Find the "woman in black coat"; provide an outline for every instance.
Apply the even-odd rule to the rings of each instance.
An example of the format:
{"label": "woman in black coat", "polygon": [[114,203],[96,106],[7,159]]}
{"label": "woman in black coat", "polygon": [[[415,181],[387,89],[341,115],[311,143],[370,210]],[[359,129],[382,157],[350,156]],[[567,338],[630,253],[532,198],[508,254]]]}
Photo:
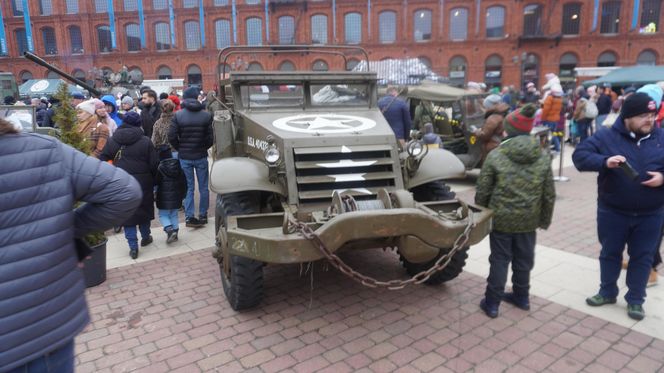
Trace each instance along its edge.
{"label": "woman in black coat", "polygon": [[104,148],[99,158],[103,161],[112,160],[114,165],[124,170],[134,177],[140,184],[143,194],[142,203],[131,218],[123,223],[125,237],[128,242],[131,257],[136,260],[138,253],[137,224],[141,233],[141,246],[149,245],[153,241],[150,229],[150,221],[154,219],[154,202],[153,191],[158,164],[158,157],[151,140],[145,136],[141,126],[140,116],[134,112],[130,112],[125,115],[122,126],[117,129]]}
{"label": "woman in black coat", "polygon": [[164,152],[169,155],[159,163],[156,179],[157,186],[156,197],[156,204],[159,211],[159,219],[167,235],[167,243],[171,243],[178,240],[178,231],[179,227],[178,220],[178,211],[182,206],[182,202],[186,194],[187,189],[187,185],[185,176],[178,159],[170,158],[171,151],[169,147]]}

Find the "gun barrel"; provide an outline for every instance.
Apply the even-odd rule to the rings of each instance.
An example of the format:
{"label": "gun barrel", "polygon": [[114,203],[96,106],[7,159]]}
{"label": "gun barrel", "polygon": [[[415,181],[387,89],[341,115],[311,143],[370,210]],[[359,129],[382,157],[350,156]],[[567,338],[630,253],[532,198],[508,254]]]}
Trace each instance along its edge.
{"label": "gun barrel", "polygon": [[38,64],[56,73],[66,79],[80,86],[89,91],[91,95],[97,97],[101,97],[101,92],[83,81],[69,74],[50,64],[43,59],[36,55],[30,52],[24,52],[24,57],[29,60]]}

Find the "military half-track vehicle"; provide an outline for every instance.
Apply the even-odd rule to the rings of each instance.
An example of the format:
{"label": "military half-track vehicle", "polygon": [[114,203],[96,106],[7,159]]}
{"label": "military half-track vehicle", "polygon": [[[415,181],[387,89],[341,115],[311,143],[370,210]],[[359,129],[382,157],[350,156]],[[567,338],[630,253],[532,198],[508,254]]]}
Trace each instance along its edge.
{"label": "military half-track vehicle", "polygon": [[[263,267],[267,264],[305,263],[325,259],[345,274],[366,285],[399,288],[411,282],[437,284],[457,277],[465,264],[468,247],[482,240],[490,231],[491,211],[456,200],[443,179],[464,177],[465,167],[451,152],[441,149],[427,149],[416,136],[401,150],[391,128],[377,107],[376,74],[371,72],[259,71],[232,71],[220,84],[225,110],[215,112],[214,125],[215,142],[214,159],[210,172],[210,187],[217,194],[215,222],[217,237],[213,255],[219,262],[223,289],[232,308],[239,311],[260,304],[263,292]],[[350,269],[337,254],[345,250],[395,247],[410,278],[406,280],[378,281],[360,274],[362,268]],[[229,58],[241,53],[332,53],[329,47],[293,46],[289,49],[264,47],[231,47],[220,51],[219,62],[226,64]],[[365,51],[355,47],[339,48],[341,57],[347,50]]]}

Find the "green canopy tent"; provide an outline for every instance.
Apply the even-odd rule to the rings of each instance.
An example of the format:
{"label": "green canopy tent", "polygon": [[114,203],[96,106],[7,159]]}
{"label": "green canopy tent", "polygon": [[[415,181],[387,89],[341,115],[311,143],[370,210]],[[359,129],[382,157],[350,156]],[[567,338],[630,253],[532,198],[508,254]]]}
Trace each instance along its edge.
{"label": "green canopy tent", "polygon": [[83,93],[84,89],[72,84],[67,83],[61,79],[31,79],[19,86],[19,95],[22,97],[40,97],[44,96],[48,97],[52,96],[56,93],[58,88],[61,83],[67,84],[70,93],[77,91]]}
{"label": "green canopy tent", "polygon": [[419,86],[408,87],[408,92],[404,95],[409,98],[414,98],[423,100],[440,102],[447,101],[455,101],[467,96],[474,96],[483,95],[444,84],[424,84]]}
{"label": "green canopy tent", "polygon": [[600,85],[603,83],[610,83],[613,87],[617,87],[633,85],[638,86],[653,83],[660,81],[664,81],[664,66],[651,66],[640,65],[616,69],[599,78],[583,82],[584,87],[588,87],[594,85]]}

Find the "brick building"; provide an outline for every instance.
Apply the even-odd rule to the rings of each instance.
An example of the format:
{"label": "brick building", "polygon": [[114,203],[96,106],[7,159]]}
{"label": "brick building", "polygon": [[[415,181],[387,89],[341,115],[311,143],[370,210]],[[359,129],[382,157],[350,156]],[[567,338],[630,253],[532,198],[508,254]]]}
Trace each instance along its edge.
{"label": "brick building", "polygon": [[[47,70],[21,57],[22,51],[32,49],[38,55],[79,77],[85,76],[93,67],[117,70],[123,65],[142,71],[147,79],[176,77],[209,89],[216,83],[218,72],[222,70],[217,61],[218,50],[228,45],[259,44],[359,44],[367,49],[371,60],[418,57],[436,73],[449,77],[454,85],[472,81],[485,81],[491,84],[521,84],[532,79],[540,85],[546,72],[558,73],[563,81],[574,82],[574,67],[613,66],[660,63],[664,52],[664,37],[659,24],[662,12],[662,0],[369,0],[29,0],[29,17],[23,8],[24,0],[5,0],[0,3],[6,43],[0,43],[0,69],[15,73],[19,81],[49,76]],[[339,69],[344,67],[340,59],[328,56],[267,57],[256,55],[232,61],[230,68],[255,69]]]}

